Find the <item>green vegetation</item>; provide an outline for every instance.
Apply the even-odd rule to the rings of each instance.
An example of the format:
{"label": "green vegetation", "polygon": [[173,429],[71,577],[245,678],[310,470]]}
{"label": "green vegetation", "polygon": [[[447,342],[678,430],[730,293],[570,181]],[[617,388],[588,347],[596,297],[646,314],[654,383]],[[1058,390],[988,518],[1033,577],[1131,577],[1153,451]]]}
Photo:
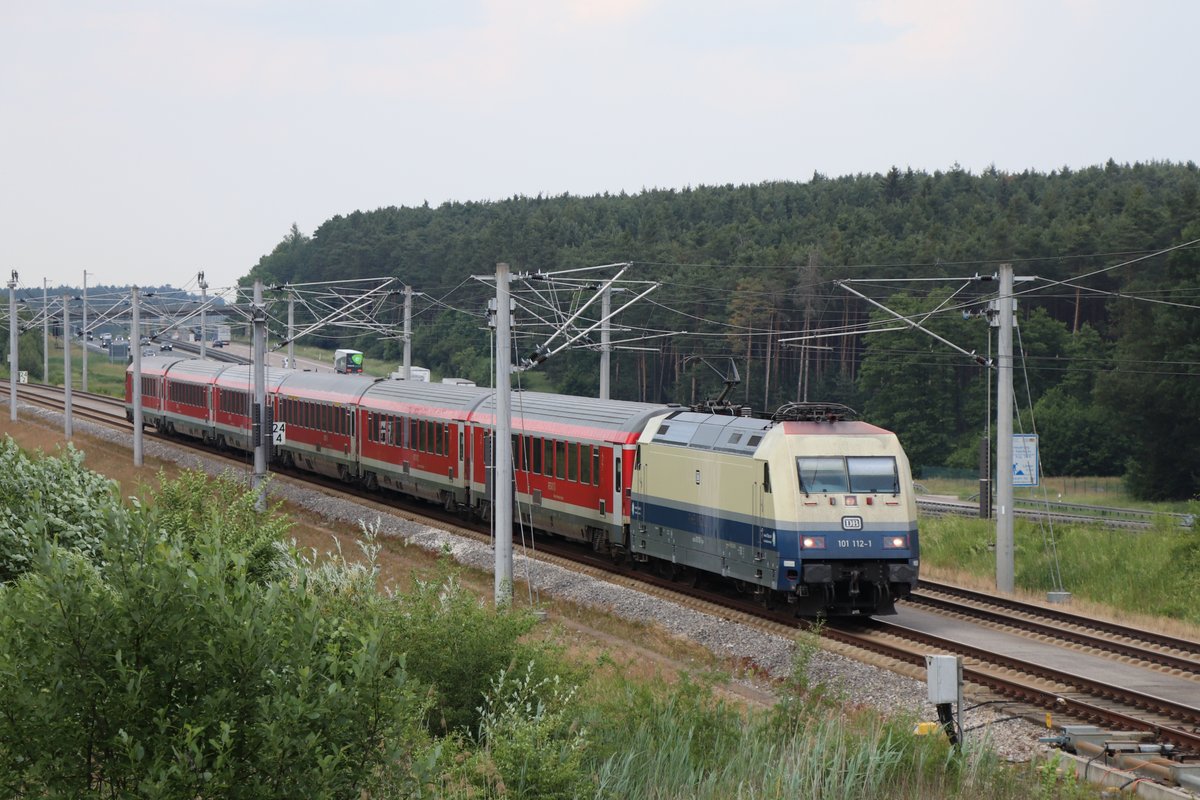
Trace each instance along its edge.
{"label": "green vegetation", "polygon": [[[352,564],[335,553],[317,563],[290,551],[283,560],[262,557],[265,529],[277,536],[287,528],[283,516],[250,514],[253,496],[229,478],[208,482],[194,473],[162,484],[144,503],[121,504],[109,483],[83,470],[79,455],[33,460],[6,442],[0,489],[28,521],[23,540],[0,532],[0,550],[26,555],[0,586],[0,792],[13,797],[600,798],[926,798],[1094,797],[1032,764],[1013,768],[999,762],[978,737],[961,753],[939,738],[911,736],[911,720],[888,720],[848,704],[831,688],[810,685],[804,671],[815,646],[811,633],[797,648],[797,671],[774,710],[749,711],[722,699],[704,679],[634,681],[608,656],[582,665],[531,635],[533,620],[525,611],[498,612],[465,593],[449,565],[400,596],[380,592],[376,584],[379,545],[371,528],[363,531],[364,562]],[[29,488],[36,471],[61,481],[58,501]]]}
{"label": "green vegetation", "polygon": [[[923,334],[907,331],[834,339],[806,353],[777,341],[809,328],[837,330],[885,316],[833,283],[844,278],[945,278],[949,280],[877,286],[867,292],[898,311],[917,314],[932,331],[981,356],[989,352],[988,327],[978,316],[964,321],[961,310],[979,311],[996,284],[965,280],[1008,260],[1039,282],[1023,286],[1019,307],[1017,395],[1026,432],[1036,421],[1046,473],[1061,475],[1127,475],[1131,492],[1144,499],[1187,499],[1200,493],[1200,450],[1181,451],[1174,443],[1200,440],[1200,318],[1191,307],[1191,286],[1200,263],[1200,248],[1190,247],[1120,267],[1143,254],[1200,238],[1200,170],[1194,163],[1121,165],[1111,161],[1100,167],[1039,173],[891,170],[886,174],[674,190],[649,190],[633,195],[516,197],[502,201],[384,209],[333,217],[307,237],[295,227],[249,274],[270,284],[396,275],[439,303],[420,302],[414,325],[414,358],[438,374],[463,376],[485,386],[490,365],[483,309],[490,291],[468,276],[493,272],[496,261],[507,261],[515,271],[550,270],[633,260],[630,278],[660,282],[660,290],[619,317],[620,326],[679,333],[642,342],[649,348],[613,354],[612,397],[684,403],[716,395],[720,380],[696,355],[728,370],[727,356],[737,363],[743,381],[734,398],[767,409],[794,398],[804,369],[810,398],[846,403],[899,434],[916,467],[974,466],[987,408],[986,370]],[[583,349],[562,353],[538,368],[556,391],[595,396],[598,382],[595,353]],[[365,335],[352,344],[383,364],[398,361],[399,342]],[[535,338],[522,337],[517,350],[526,355]],[[533,320],[518,315],[518,330],[527,333]],[[1079,287],[1054,284],[1088,274]],[[583,295],[558,298],[577,307]],[[925,317],[941,303],[945,313]]]}
{"label": "green vegetation", "polygon": [[[1098,525],[1054,525],[1052,543],[1049,530],[1019,518],[1014,525],[1015,555],[1015,580],[1018,588],[1040,593],[1064,588],[1078,597],[1126,611],[1170,618],[1200,625],[1200,611],[1193,600],[1200,591],[1200,525],[1185,529],[1165,520],[1149,531],[1141,532],[1108,529]],[[958,570],[985,578],[995,576],[995,523],[985,520],[948,516],[924,519],[921,528],[922,563],[928,566]],[[1064,587],[1055,586],[1056,556]],[[1200,512],[1200,504],[1193,504],[1192,513]]]}
{"label": "green vegetation", "polygon": [[[126,364],[120,361],[111,362],[106,354],[91,351],[88,360],[88,392],[118,397],[124,397]],[[35,332],[29,332],[20,338],[18,358],[23,371],[28,371],[30,382],[43,382],[42,368],[43,364],[42,347],[43,338],[40,329]],[[60,385],[64,384],[63,353],[59,339],[51,338],[49,360],[49,385]],[[77,345],[71,350],[72,386],[78,392],[82,387],[82,353]],[[7,354],[5,349],[4,363],[0,368],[0,380],[8,381]]]}

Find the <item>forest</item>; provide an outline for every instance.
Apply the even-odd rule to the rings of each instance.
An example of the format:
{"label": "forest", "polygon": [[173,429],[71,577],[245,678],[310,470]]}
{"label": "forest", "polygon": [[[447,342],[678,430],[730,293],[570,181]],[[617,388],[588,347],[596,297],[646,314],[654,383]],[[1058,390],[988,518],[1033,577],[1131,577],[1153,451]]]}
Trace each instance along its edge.
{"label": "forest", "polygon": [[[418,292],[413,319],[413,363],[490,386],[491,361],[486,307],[495,285],[472,277],[493,275],[498,261],[530,276],[537,294],[520,295],[514,317],[518,360],[548,337],[546,307],[569,316],[595,294],[594,287],[537,279],[537,274],[627,262],[629,287],[614,296],[614,309],[652,282],[659,287],[613,320],[612,398],[689,404],[715,397],[735,368],[740,380],[731,397],[763,411],[799,399],[846,403],[868,420],[898,432],[918,473],[938,467],[976,468],[990,408],[994,415],[994,371],[981,363],[996,344],[984,310],[998,288],[992,277],[1000,263],[1012,263],[1019,277],[1015,376],[1017,431],[1039,433],[1044,473],[1052,475],[1124,475],[1131,491],[1146,499],[1188,499],[1200,494],[1200,448],[1180,444],[1200,441],[1200,172],[1194,164],[1110,162],[1101,166],[1040,172],[903,171],[745,185],[703,186],[583,197],[568,195],[383,208],[332,217],[307,236],[294,225],[243,281],[261,279],[269,286],[390,276]],[[596,334],[541,364],[528,385],[571,394],[596,395],[599,377]],[[373,358],[399,363],[400,299],[396,297],[378,312],[393,334],[330,331],[324,345],[356,346]],[[976,359],[898,321],[876,303],[918,323]],[[579,315],[582,326],[598,319],[598,303]]]}

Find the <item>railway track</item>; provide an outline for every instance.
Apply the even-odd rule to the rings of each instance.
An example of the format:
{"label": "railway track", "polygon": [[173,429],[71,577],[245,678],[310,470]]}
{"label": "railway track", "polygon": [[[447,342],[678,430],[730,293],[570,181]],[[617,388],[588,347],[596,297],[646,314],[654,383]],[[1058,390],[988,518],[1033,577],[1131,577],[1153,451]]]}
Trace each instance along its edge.
{"label": "railway track", "polygon": [[[1189,641],[955,587],[923,581],[908,607],[1065,649],[1197,684],[1192,702],[1183,702],[1085,677],[1077,671],[1053,667],[908,626],[899,618],[869,618],[855,624],[826,624],[819,631],[832,650],[887,666],[922,681],[926,655],[932,652],[956,654],[964,658],[964,678],[968,695],[1009,702],[1020,713],[1036,720],[1045,713],[1123,730],[1145,731],[1187,753],[1200,754],[1200,642]],[[812,623],[792,617],[786,608],[770,610],[749,600],[671,576],[633,570],[596,556],[568,543],[550,541],[539,545],[537,558],[776,635],[792,638]],[[75,392],[74,413],[91,421],[129,430],[120,399]],[[488,540],[488,532],[422,506],[417,511],[410,504],[398,513],[415,519],[432,517],[438,527],[479,540]],[[323,485],[328,491],[351,495],[362,505],[395,514],[398,506],[375,495],[303,473],[294,473],[293,478]],[[55,387],[25,386],[18,391],[23,401],[61,410],[62,390]],[[190,442],[174,439],[172,443],[190,447]]]}
{"label": "railway track", "polygon": [[[1147,530],[1153,527],[1157,518],[1165,519],[1181,527],[1190,528],[1196,522],[1191,514],[1154,513],[1131,509],[1118,509],[1106,507],[1051,503],[1047,505],[1030,503],[1038,508],[1013,508],[1013,516],[1033,520],[1046,520],[1062,524],[1089,524],[1127,530]],[[974,517],[978,515],[978,505],[962,501],[933,499],[918,497],[917,502],[918,508],[922,513],[935,516],[950,515]],[[1093,512],[1089,513],[1068,513],[1067,509]]]}

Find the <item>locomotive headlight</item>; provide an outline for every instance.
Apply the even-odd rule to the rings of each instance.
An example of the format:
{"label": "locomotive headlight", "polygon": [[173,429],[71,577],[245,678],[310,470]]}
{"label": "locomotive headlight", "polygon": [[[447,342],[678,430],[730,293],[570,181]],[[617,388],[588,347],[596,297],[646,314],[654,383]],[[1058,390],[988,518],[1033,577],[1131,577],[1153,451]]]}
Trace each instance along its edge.
{"label": "locomotive headlight", "polygon": [[801,543],[803,549],[825,549],[825,537],[821,536],[807,536],[802,538]]}
{"label": "locomotive headlight", "polygon": [[908,546],[908,539],[907,535],[897,535],[895,536],[885,536],[883,540],[883,545],[884,549],[906,549]]}

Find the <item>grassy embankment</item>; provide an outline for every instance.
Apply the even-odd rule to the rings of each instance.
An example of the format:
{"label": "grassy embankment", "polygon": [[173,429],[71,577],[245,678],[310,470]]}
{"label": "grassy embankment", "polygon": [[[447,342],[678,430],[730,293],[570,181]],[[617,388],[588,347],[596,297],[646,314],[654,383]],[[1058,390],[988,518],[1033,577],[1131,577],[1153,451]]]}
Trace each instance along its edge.
{"label": "grassy embankment", "polygon": [[[1041,525],[1018,518],[1014,524],[1016,588],[1037,595],[1061,588],[1072,593],[1074,602],[1104,606],[1119,614],[1161,617],[1196,627],[1180,630],[1195,637],[1200,629],[1200,608],[1193,602],[1200,589],[1200,526],[1180,527],[1175,519],[1161,517],[1149,531],[1109,529],[1100,525]],[[994,586],[995,566],[995,523],[970,517],[923,518],[921,525],[922,564],[926,575],[978,586]],[[1065,478],[1046,481],[1051,499],[1078,503],[1194,514],[1200,521],[1200,503],[1141,503],[1126,496],[1117,478]],[[925,485],[931,492],[968,497],[971,488],[964,483],[932,481]]]}

